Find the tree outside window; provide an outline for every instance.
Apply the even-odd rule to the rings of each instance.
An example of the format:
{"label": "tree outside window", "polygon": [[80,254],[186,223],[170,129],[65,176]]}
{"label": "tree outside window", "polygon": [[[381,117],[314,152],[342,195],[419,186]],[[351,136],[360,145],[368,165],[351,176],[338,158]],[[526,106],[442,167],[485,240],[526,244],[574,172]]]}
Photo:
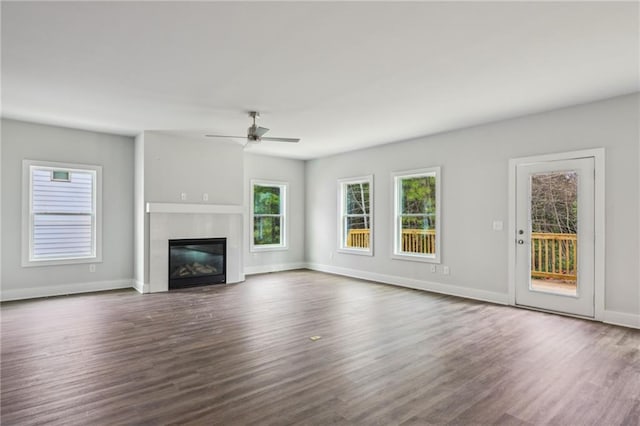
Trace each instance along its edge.
{"label": "tree outside window", "polygon": [[394,185],[396,205],[395,210],[395,242],[394,253],[395,257],[404,257],[416,260],[439,262],[439,244],[440,238],[439,225],[439,167],[414,171],[394,174]]}
{"label": "tree outside window", "polygon": [[372,254],[373,238],[372,209],[371,209],[373,194],[373,179],[371,175],[366,177],[358,178],[344,179],[339,181],[339,193],[340,197],[339,210],[340,235],[339,250],[347,252],[353,252],[359,254]]}
{"label": "tree outside window", "polygon": [[285,216],[286,184],[276,183],[256,182],[252,182],[252,225],[253,233],[251,242],[252,250],[261,249],[279,249],[286,248],[285,235]]}
{"label": "tree outside window", "polygon": [[552,233],[577,234],[577,219],[578,215],[577,208],[578,202],[577,198],[578,176],[575,171],[564,171],[562,172],[538,173],[531,176],[531,212],[532,232],[539,233]]}

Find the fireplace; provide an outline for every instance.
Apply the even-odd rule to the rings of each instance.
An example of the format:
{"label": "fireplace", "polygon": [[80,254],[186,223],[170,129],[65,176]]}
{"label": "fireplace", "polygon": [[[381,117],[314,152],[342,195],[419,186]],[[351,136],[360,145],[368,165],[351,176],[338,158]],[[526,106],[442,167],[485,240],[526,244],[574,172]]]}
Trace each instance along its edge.
{"label": "fireplace", "polygon": [[181,239],[169,240],[169,257],[168,286],[170,290],[202,285],[226,283],[226,238],[203,238],[201,239]]}

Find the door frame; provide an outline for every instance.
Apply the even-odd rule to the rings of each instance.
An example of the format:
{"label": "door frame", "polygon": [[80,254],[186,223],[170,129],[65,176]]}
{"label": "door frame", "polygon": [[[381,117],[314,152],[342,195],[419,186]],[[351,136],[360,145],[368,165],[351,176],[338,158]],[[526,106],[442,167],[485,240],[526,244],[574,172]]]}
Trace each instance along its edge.
{"label": "door frame", "polygon": [[517,166],[521,164],[540,162],[590,158],[594,159],[595,178],[594,185],[594,313],[593,320],[603,321],[604,317],[605,295],[605,148],[600,148],[515,158],[510,159],[508,174],[509,178],[508,215],[508,304],[516,307],[516,210],[517,206],[516,197],[516,174]]}

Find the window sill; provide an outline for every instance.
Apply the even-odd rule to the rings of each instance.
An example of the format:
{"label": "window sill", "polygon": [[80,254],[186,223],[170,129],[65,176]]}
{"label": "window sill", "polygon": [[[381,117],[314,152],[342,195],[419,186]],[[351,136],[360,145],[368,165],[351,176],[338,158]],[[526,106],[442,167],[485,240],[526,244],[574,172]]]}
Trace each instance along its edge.
{"label": "window sill", "polygon": [[371,249],[358,249],[340,248],[336,250],[338,253],[349,254],[364,256],[373,256],[373,250]]}
{"label": "window sill", "polygon": [[287,246],[277,245],[267,245],[263,246],[253,246],[250,248],[250,252],[261,252],[280,251],[287,251],[288,247]]}
{"label": "window sill", "polygon": [[417,262],[430,263],[440,264],[441,262],[439,256],[430,256],[418,255],[404,254],[394,253],[391,257],[396,260],[401,260]]}
{"label": "window sill", "polygon": [[95,256],[95,257],[64,259],[38,260],[23,260],[21,267],[33,267],[56,266],[72,265],[83,264],[102,263],[102,258]]}

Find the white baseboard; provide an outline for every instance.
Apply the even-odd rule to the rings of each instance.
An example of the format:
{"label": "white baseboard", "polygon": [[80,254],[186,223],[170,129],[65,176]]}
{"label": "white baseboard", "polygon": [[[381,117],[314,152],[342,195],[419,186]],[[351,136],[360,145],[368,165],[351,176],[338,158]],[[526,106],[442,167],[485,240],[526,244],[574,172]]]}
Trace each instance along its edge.
{"label": "white baseboard", "polygon": [[[245,268],[244,273],[248,275],[305,268],[312,270],[340,275],[421,290],[508,305],[508,295],[500,293],[447,284],[363,271],[352,269],[314,263],[290,263],[251,267]],[[0,301],[6,301],[17,300],[92,292],[128,288],[132,288],[141,293],[149,293],[149,285],[136,280],[128,279],[79,283],[55,286],[18,289],[9,289],[0,291]],[[636,314],[605,310],[602,320],[605,323],[632,328],[640,329],[640,315]]]}
{"label": "white baseboard", "polygon": [[244,274],[247,275],[266,273],[283,271],[306,268],[307,264],[303,262],[294,262],[294,263],[263,265],[247,267],[244,268]]}
{"label": "white baseboard", "polygon": [[602,321],[609,324],[622,326],[632,328],[640,329],[640,314],[635,314],[619,312],[615,311],[605,310]]}
{"label": "white baseboard", "polygon": [[[388,275],[333,266],[314,263],[308,263],[307,268],[313,270],[362,279],[394,285],[444,294],[508,305],[509,303],[508,294],[487,291],[452,285]],[[626,327],[640,329],[640,315],[636,314],[605,310],[603,315],[602,322]]]}
{"label": "white baseboard", "polygon": [[313,270],[330,273],[394,285],[460,297],[508,305],[508,294],[470,288],[453,285],[389,275],[357,270],[314,263],[308,263],[307,268]]}
{"label": "white baseboard", "polygon": [[131,279],[122,279],[120,280],[114,280],[79,283],[52,286],[17,289],[3,289],[0,293],[0,301],[18,300],[45,297],[109,290],[128,288],[136,287]]}
{"label": "white baseboard", "polygon": [[135,290],[142,294],[149,293],[150,291],[150,287],[148,283],[146,283],[146,284],[141,281],[137,280],[133,279],[135,280],[132,280],[132,285]]}

